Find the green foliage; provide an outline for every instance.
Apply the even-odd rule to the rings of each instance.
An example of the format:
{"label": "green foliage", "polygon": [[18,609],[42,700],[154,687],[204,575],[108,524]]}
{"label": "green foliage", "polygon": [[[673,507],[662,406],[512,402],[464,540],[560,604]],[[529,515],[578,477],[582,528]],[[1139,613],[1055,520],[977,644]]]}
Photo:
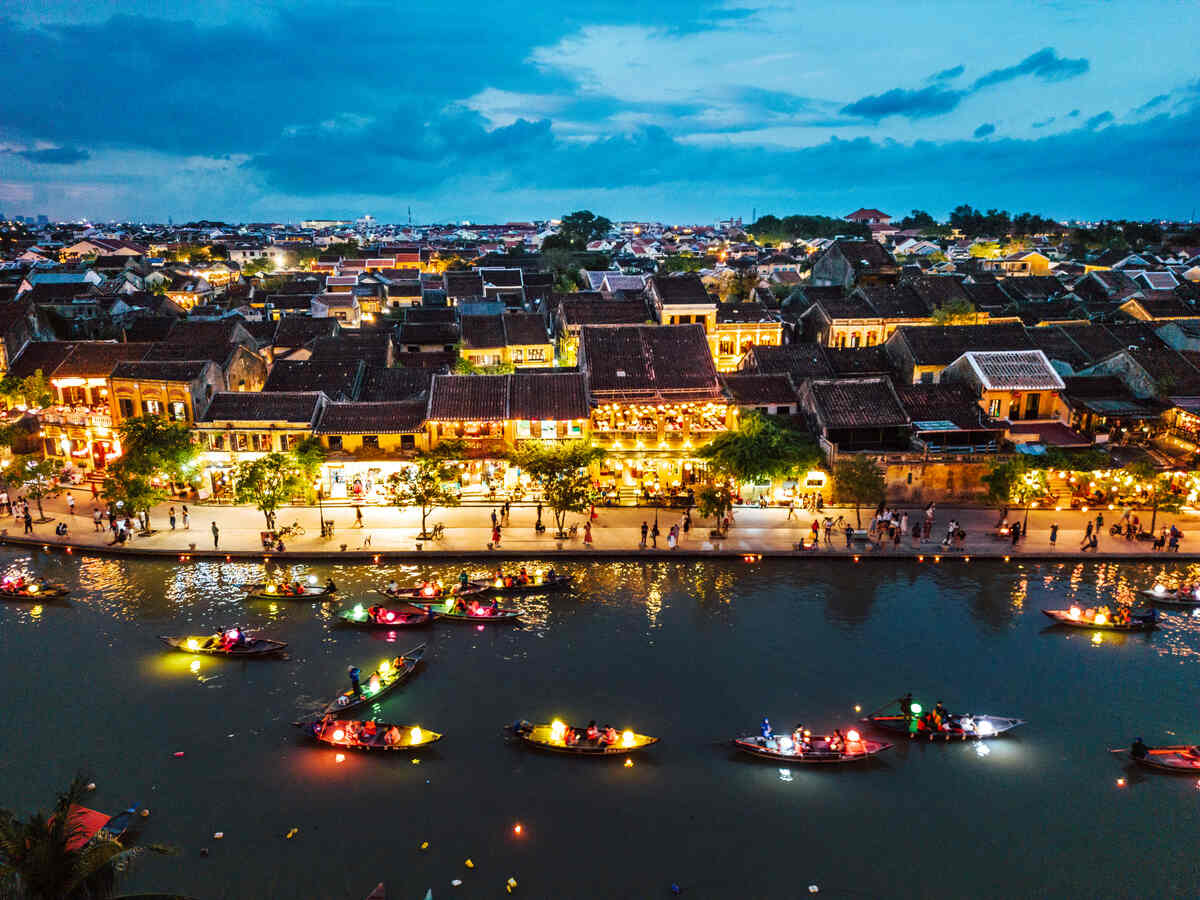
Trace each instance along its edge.
{"label": "green foliage", "polygon": [[932,321],[938,326],[969,324],[974,320],[976,313],[975,307],[966,298],[957,298],[946,303],[934,310],[931,316]]}
{"label": "green foliage", "polygon": [[41,369],[37,369],[34,373],[23,378],[18,378],[7,372],[0,381],[0,394],[10,406],[21,404],[31,407],[46,407],[54,404],[54,395],[52,386]]}
{"label": "green foliage", "polygon": [[666,257],[659,262],[657,273],[662,274],[687,273],[696,272],[706,268],[713,268],[717,263],[717,258],[710,256],[701,257],[690,254],[681,254]]}
{"label": "green foliage", "polygon": [[1141,504],[1148,506],[1152,509],[1152,517],[1148,531],[1153,532],[1156,526],[1158,512],[1177,513],[1181,510],[1184,502],[1184,496],[1173,491],[1171,476],[1157,471],[1152,465],[1144,461],[1136,461],[1115,474],[1118,480],[1121,475],[1132,476],[1135,482],[1133,486],[1111,483],[1105,485],[1111,492],[1123,494],[1133,492]]}
{"label": "green foliage", "polygon": [[587,468],[603,455],[603,451],[582,440],[563,442],[528,441],[509,454],[509,460],[542,484],[545,501],[554,513],[558,533],[562,534],[567,512],[584,512],[594,499],[593,483]]}
{"label": "green foliage", "polygon": [[841,219],[817,215],[789,215],[781,219],[772,215],[761,217],[746,229],[756,242],[772,241],[777,242],[792,241],[796,239],[829,238],[840,236],[853,236],[871,239],[870,227],[865,224],[849,222]]}
{"label": "green foliage", "polygon": [[270,272],[275,269],[274,258],[269,256],[264,256],[253,259],[243,264],[242,269],[243,274],[249,276]]}
{"label": "green foliage", "polygon": [[752,268],[730,269],[725,272],[719,284],[719,295],[722,301],[728,303],[740,303],[749,300],[752,291],[758,284],[760,279],[756,269]]}
{"label": "green foliage", "polygon": [[733,495],[728,483],[709,483],[702,486],[696,494],[696,502],[698,513],[703,517],[713,517],[715,521],[715,529],[718,534],[722,533],[724,516],[732,508],[733,500]]}
{"label": "green foliage", "polygon": [[147,529],[150,523],[149,515],[153,507],[167,499],[169,494],[162,482],[156,483],[144,472],[134,470],[126,457],[121,457],[108,467],[102,487],[103,498],[114,506],[126,510],[131,514],[143,517]]}
{"label": "green foliage", "polygon": [[8,470],[8,479],[28,498],[35,500],[41,522],[46,520],[41,501],[61,495],[63,489],[60,480],[64,470],[63,463],[57,459],[31,454],[15,456]]}
{"label": "green foliage", "polygon": [[[583,250],[590,241],[600,239],[607,235],[612,226],[612,222],[607,217],[597,216],[589,210],[580,210],[562,217],[559,234],[569,242],[568,247],[575,249]],[[557,241],[551,248],[557,245]]]}
{"label": "green foliage", "polygon": [[899,226],[901,230],[918,229],[925,231],[934,231],[940,227],[932,215],[923,210],[913,209],[910,215],[903,217],[900,221]]}
{"label": "green foliage", "polygon": [[142,845],[129,849],[116,840],[99,835],[71,850],[84,833],[78,811],[86,797],[88,778],[80,774],[61,795],[50,813],[36,812],[24,820],[8,810],[0,810],[0,896],[17,900],[99,900],[113,897],[119,879],[137,857],[146,853],[169,853],[174,851],[160,845]]}
{"label": "green foliage", "polygon": [[985,213],[975,209],[968,204],[961,204],[952,211],[949,218],[950,225],[962,232],[967,237],[986,235],[996,237],[1011,235],[1018,236],[1047,233],[1056,230],[1060,227],[1055,220],[1026,212],[1013,217],[1005,210],[990,209]]}
{"label": "green foliage", "polygon": [[1056,447],[1047,447],[1046,453],[1040,460],[1041,465],[1049,470],[1060,470],[1072,472],[1090,472],[1101,469],[1108,469],[1112,464],[1112,458],[1104,450],[1096,448],[1068,449]]}
{"label": "green foliage", "polygon": [[885,476],[873,459],[865,456],[852,455],[839,460],[834,467],[833,493],[835,502],[842,504],[850,503],[855,506],[857,524],[861,529],[861,506],[865,504],[873,504],[885,499]]}
{"label": "green foliage", "polygon": [[757,483],[776,478],[786,477],[799,470],[812,468],[822,463],[822,455],[818,446],[808,435],[778,424],[768,417],[752,411],[742,417],[736,430],[721,433],[697,452],[698,457],[707,461],[710,468],[732,478],[739,483]]}
{"label": "green foliage", "polygon": [[446,441],[433,450],[419,454],[414,464],[390,475],[386,484],[386,493],[390,503],[400,509],[417,506],[421,511],[421,537],[427,537],[427,516],[437,507],[458,507],[461,501],[458,492],[446,488],[444,484],[458,478],[458,469],[451,461],[462,455],[464,447],[460,441]]}
{"label": "green foliage", "polygon": [[264,514],[268,529],[274,529],[275,513],[281,505],[305,489],[306,483],[294,457],[290,453],[272,452],[255,459],[237,463],[232,474],[234,485],[234,502],[240,504],[252,504]]}
{"label": "green foliage", "polygon": [[1018,454],[1008,460],[993,462],[991,469],[980,478],[987,487],[989,500],[997,506],[1007,505],[1011,503],[1028,507],[1033,501],[1043,499],[1049,495],[1049,488],[1046,470],[1039,468],[1025,455]]}
{"label": "green foliage", "polygon": [[330,244],[322,250],[322,255],[334,255],[345,258],[354,258],[359,250],[359,245],[357,239],[351,238],[350,240],[342,242],[335,242]]}
{"label": "green foliage", "polygon": [[326,458],[326,450],[317,437],[309,436],[300,440],[290,451],[303,480],[303,493],[310,502],[314,495],[313,483],[317,480],[322,466]]}
{"label": "green foliage", "polygon": [[195,468],[200,449],[193,440],[190,430],[182,424],[169,422],[159,416],[146,415],[125,420],[117,426],[121,439],[123,453],[122,460],[131,472],[137,472],[150,476],[164,477],[173,481],[193,483],[198,477]]}

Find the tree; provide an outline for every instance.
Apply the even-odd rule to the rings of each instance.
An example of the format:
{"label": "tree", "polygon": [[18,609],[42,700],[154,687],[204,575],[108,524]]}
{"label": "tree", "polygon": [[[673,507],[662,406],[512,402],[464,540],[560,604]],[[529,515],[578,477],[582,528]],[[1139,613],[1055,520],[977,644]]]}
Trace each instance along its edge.
{"label": "tree", "polygon": [[719,292],[724,303],[740,303],[749,300],[751,292],[759,284],[759,276],[757,270],[752,268],[730,269],[725,272],[720,282]]}
{"label": "tree", "polygon": [[902,230],[915,229],[932,230],[937,228],[938,224],[931,214],[923,210],[914,209],[909,216],[906,216],[901,219],[899,226]]}
{"label": "tree", "polygon": [[597,240],[604,237],[612,227],[612,223],[607,217],[597,216],[589,210],[581,210],[563,216],[560,227],[560,234],[567,238],[572,248],[583,250],[590,241]]}
{"label": "tree", "polygon": [[564,537],[565,516],[569,512],[584,512],[592,501],[594,494],[592,480],[587,467],[603,455],[603,451],[582,440],[565,442],[527,442],[509,454],[510,461],[541,483],[545,500],[554,513],[557,537]]}
{"label": "tree", "polygon": [[1172,477],[1166,474],[1158,472],[1146,461],[1136,461],[1125,468],[1126,475],[1132,477],[1139,500],[1152,509],[1152,519],[1148,529],[1151,534],[1155,531],[1158,511],[1166,513],[1178,513],[1182,507],[1183,497],[1172,489]]}
{"label": "tree", "polygon": [[242,271],[244,275],[250,276],[270,272],[275,269],[274,259],[269,256],[261,256],[247,262],[242,265]]}
{"label": "tree", "polygon": [[280,505],[304,489],[302,474],[294,458],[288,453],[272,452],[255,459],[236,464],[233,472],[234,490],[234,502],[252,504],[264,514],[268,530],[274,530],[276,511]]}
{"label": "tree", "polygon": [[726,513],[732,508],[733,500],[733,494],[728,484],[724,482],[718,483],[709,483],[702,486],[696,495],[696,503],[699,514],[703,517],[713,517],[715,521],[715,536],[723,536],[723,523]]}
{"label": "tree", "polygon": [[45,458],[35,455],[22,455],[14,458],[10,468],[13,482],[23,491],[26,498],[32,498],[36,503],[40,522],[49,521],[43,512],[42,501],[58,496],[63,490],[60,481],[64,468],[61,462],[53,458]]}
{"label": "tree", "polygon": [[993,463],[991,469],[980,478],[987,487],[989,500],[997,506],[1006,506],[1010,503],[1015,503],[1026,508],[1023,529],[1028,525],[1029,508],[1033,502],[1048,496],[1049,488],[1045,470],[1033,467],[1026,456],[1019,454],[1008,460]]}
{"label": "tree", "polygon": [[33,374],[20,378],[7,373],[0,381],[0,394],[11,407],[20,404],[41,408],[53,405],[54,396],[52,387],[41,369],[37,369]]}
{"label": "tree", "polygon": [[150,510],[170,496],[167,488],[170,482],[194,482],[198,476],[194,466],[200,449],[192,440],[191,432],[183,425],[169,422],[160,416],[146,415],[125,420],[117,426],[121,439],[122,456],[108,467],[103,486],[104,497],[114,504],[119,502],[128,512],[140,516],[146,529],[150,528]]}
{"label": "tree", "polygon": [[294,460],[303,480],[303,493],[310,501],[313,496],[313,483],[318,481],[320,470],[326,459],[326,450],[317,437],[309,436],[298,441],[291,451]]}
{"label": "tree", "polygon": [[390,475],[386,484],[386,493],[391,503],[398,508],[417,507],[421,509],[421,539],[428,539],[427,516],[435,509],[441,507],[458,507],[461,502],[459,494],[446,488],[445,483],[458,478],[458,470],[450,461],[462,455],[463,447],[461,441],[445,441],[433,450],[419,454],[414,464]]}
{"label": "tree", "polygon": [[834,467],[834,498],[836,503],[852,503],[855,507],[857,525],[861,529],[861,505],[875,503],[884,498],[885,490],[885,481],[883,473],[873,460],[867,456],[853,455],[838,461]]}
{"label": "tree", "polygon": [[169,494],[160,482],[155,482],[145,471],[140,471],[125,458],[120,458],[108,467],[102,488],[103,497],[116,507],[120,507],[141,519],[144,528],[148,530],[150,526],[150,512],[154,507],[168,498]]}
{"label": "tree", "polygon": [[783,478],[803,468],[811,468],[822,463],[821,450],[810,437],[793,429],[781,426],[762,414],[752,411],[743,416],[735,430],[721,433],[698,451],[696,456],[707,461],[710,468],[730,477],[739,483],[758,483],[776,478]]}
{"label": "tree", "polygon": [[174,851],[160,845],[129,847],[101,832],[87,840],[80,812],[87,790],[87,778],[81,774],[75,778],[66,791],[59,796],[53,810],[48,814],[38,812],[23,820],[8,810],[0,810],[0,896],[29,900],[96,900],[115,897],[116,883],[137,857],[148,852],[169,853]]}
{"label": "tree", "polygon": [[974,305],[964,298],[956,298],[945,303],[933,311],[931,318],[935,325],[944,326],[951,325],[970,324],[975,320],[976,312]]}

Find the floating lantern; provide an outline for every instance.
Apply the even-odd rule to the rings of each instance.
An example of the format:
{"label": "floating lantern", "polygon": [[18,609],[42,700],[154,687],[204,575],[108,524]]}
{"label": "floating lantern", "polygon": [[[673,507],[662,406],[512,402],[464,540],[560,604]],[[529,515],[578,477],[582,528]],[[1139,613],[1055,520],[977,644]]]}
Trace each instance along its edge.
{"label": "floating lantern", "polygon": [[523,827],[520,823],[516,823],[518,824],[514,825],[513,831],[515,835],[521,835],[523,831]]}
{"label": "floating lantern", "polygon": [[1166,592],[1165,586],[1160,583],[1156,583],[1153,589],[1155,593],[1160,595]]}
{"label": "floating lantern", "polygon": [[423,738],[423,734],[421,728],[415,724],[410,731],[411,743],[418,744],[422,742]]}
{"label": "floating lantern", "polygon": [[316,585],[318,580],[316,575],[310,574],[307,579],[309,585]]}
{"label": "floating lantern", "polygon": [[634,764],[632,759],[628,758],[627,757],[624,763],[624,767],[628,768],[632,768]]}
{"label": "floating lantern", "polygon": [[344,762],[346,756],[342,753],[337,753],[335,756],[335,762],[340,763]]}

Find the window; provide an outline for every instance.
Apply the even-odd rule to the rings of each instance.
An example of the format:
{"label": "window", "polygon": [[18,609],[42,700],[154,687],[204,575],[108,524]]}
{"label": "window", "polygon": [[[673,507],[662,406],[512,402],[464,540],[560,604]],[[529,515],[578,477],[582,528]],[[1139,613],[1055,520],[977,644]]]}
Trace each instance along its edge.
{"label": "window", "polygon": [[577,437],[582,436],[583,430],[581,421],[573,421],[568,423],[567,432],[569,437]]}
{"label": "window", "polygon": [[722,337],[719,342],[719,355],[732,355],[734,352],[734,343],[732,338],[728,337]]}
{"label": "window", "polygon": [[400,444],[401,450],[411,450],[415,449],[415,435],[407,434],[401,435]]}
{"label": "window", "polygon": [[155,399],[143,399],[143,406],[145,415],[158,416],[162,414],[162,407],[161,402]]}
{"label": "window", "polygon": [[527,361],[532,362],[545,362],[545,350],[541,348],[529,348],[527,355]]}
{"label": "window", "polygon": [[342,447],[342,436],[338,435],[333,435],[328,438],[329,449],[341,451]]}
{"label": "window", "polygon": [[225,435],[221,434],[213,434],[211,438],[212,444],[212,449],[219,451],[224,451],[226,442],[225,439]]}
{"label": "window", "polygon": [[131,418],[135,416],[134,407],[134,400],[130,397],[118,397],[118,406],[119,414],[122,419]]}
{"label": "window", "polygon": [[370,449],[379,449],[379,440],[378,435],[364,435],[362,439],[362,447]]}
{"label": "window", "polygon": [[232,439],[236,450],[242,452],[246,451],[248,448],[248,436],[244,433],[234,433]]}
{"label": "window", "polygon": [[43,439],[44,450],[46,455],[54,457],[63,455],[57,439],[48,437]]}
{"label": "window", "polygon": [[531,422],[528,420],[517,420],[516,425],[516,437],[519,439],[527,439],[531,437]]}
{"label": "window", "polygon": [[523,351],[518,348],[512,351],[513,362],[518,364],[523,362]]}
{"label": "window", "polygon": [[1001,399],[993,399],[989,402],[988,415],[993,418],[999,418],[1001,414]]}
{"label": "window", "polygon": [[417,353],[420,349],[418,345],[411,345],[411,344],[407,346],[407,351],[411,353]]}
{"label": "window", "polygon": [[550,420],[548,421],[541,421],[541,438],[545,440],[554,439],[557,437],[557,422]]}
{"label": "window", "polygon": [[932,384],[934,381],[934,373],[931,371],[927,371],[920,374],[920,382],[923,384]]}
{"label": "window", "polygon": [[1025,412],[1024,417],[1027,419],[1034,419],[1038,418],[1039,412],[1039,407],[1040,395],[1036,393],[1031,393],[1026,395]]}
{"label": "window", "polygon": [[170,417],[173,422],[181,422],[185,421],[187,417],[186,404],[182,401],[172,401],[170,404]]}

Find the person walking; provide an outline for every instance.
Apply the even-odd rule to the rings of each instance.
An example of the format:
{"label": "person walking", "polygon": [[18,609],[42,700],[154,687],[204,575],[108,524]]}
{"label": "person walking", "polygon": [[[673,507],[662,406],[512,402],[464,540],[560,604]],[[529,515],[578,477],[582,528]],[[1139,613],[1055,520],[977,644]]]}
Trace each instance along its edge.
{"label": "person walking", "polygon": [[360,528],[365,528],[362,513],[362,507],[359,505],[355,505],[355,522],[353,527]]}
{"label": "person walking", "polygon": [[1051,549],[1055,549],[1059,527],[1058,523],[1053,523],[1050,528],[1049,541]]}
{"label": "person walking", "polygon": [[24,524],[24,534],[29,534],[33,533],[32,517],[27,503],[24,508],[23,518]]}
{"label": "person walking", "polygon": [[647,537],[649,529],[646,521],[643,521],[640,529],[641,537],[639,549],[646,549]]}
{"label": "person walking", "polygon": [[75,515],[75,505],[76,501],[72,493],[69,490],[67,493],[67,502],[69,514],[73,516]]}
{"label": "person walking", "polygon": [[795,516],[795,502],[794,498],[789,500],[788,505],[788,514],[785,521],[791,521]]}
{"label": "person walking", "polygon": [[501,537],[501,529],[498,523],[493,526],[492,533],[492,540],[493,548],[499,548]]}
{"label": "person walking", "polygon": [[494,530],[498,524],[498,518],[496,509],[491,510],[491,522]]}
{"label": "person walking", "polygon": [[584,532],[584,546],[590,548],[592,544],[592,529],[591,522],[589,521],[585,523]]}
{"label": "person walking", "polygon": [[1095,518],[1096,532],[1097,536],[1100,533],[1104,523],[1103,510],[1098,510]]}
{"label": "person walking", "polygon": [[690,510],[685,510],[685,511],[682,523],[682,531],[685,536],[690,532],[691,525]]}
{"label": "person walking", "polygon": [[1090,543],[1093,531],[1093,523],[1089,520],[1086,525],[1085,534],[1080,548],[1081,550],[1086,549]]}
{"label": "person walking", "polygon": [[656,549],[657,545],[657,538],[660,533],[658,521],[656,518],[650,532],[652,547]]}
{"label": "person walking", "polygon": [[668,531],[667,543],[670,550],[675,550],[677,545],[677,530],[678,526],[673,524]]}
{"label": "person walking", "polygon": [[182,522],[184,530],[190,530],[190,514],[187,505],[182,505],[181,511],[182,515]]}
{"label": "person walking", "polygon": [[1010,530],[1011,542],[1012,547],[1015,548],[1022,533],[1022,528],[1020,522],[1014,522]]}
{"label": "person walking", "polygon": [[820,524],[815,518],[810,525],[810,529],[812,536],[812,543],[814,547],[819,543],[820,537]]}
{"label": "person walking", "polygon": [[97,507],[94,506],[92,516],[94,527],[94,532],[101,532],[104,530],[103,525],[103,516],[102,511]]}
{"label": "person walking", "polygon": [[169,507],[169,525],[171,530],[176,530],[176,511],[174,506]]}
{"label": "person walking", "polygon": [[219,549],[219,540],[220,532],[216,522],[212,520],[211,526],[211,530],[213,537],[214,545],[214,549]]}

